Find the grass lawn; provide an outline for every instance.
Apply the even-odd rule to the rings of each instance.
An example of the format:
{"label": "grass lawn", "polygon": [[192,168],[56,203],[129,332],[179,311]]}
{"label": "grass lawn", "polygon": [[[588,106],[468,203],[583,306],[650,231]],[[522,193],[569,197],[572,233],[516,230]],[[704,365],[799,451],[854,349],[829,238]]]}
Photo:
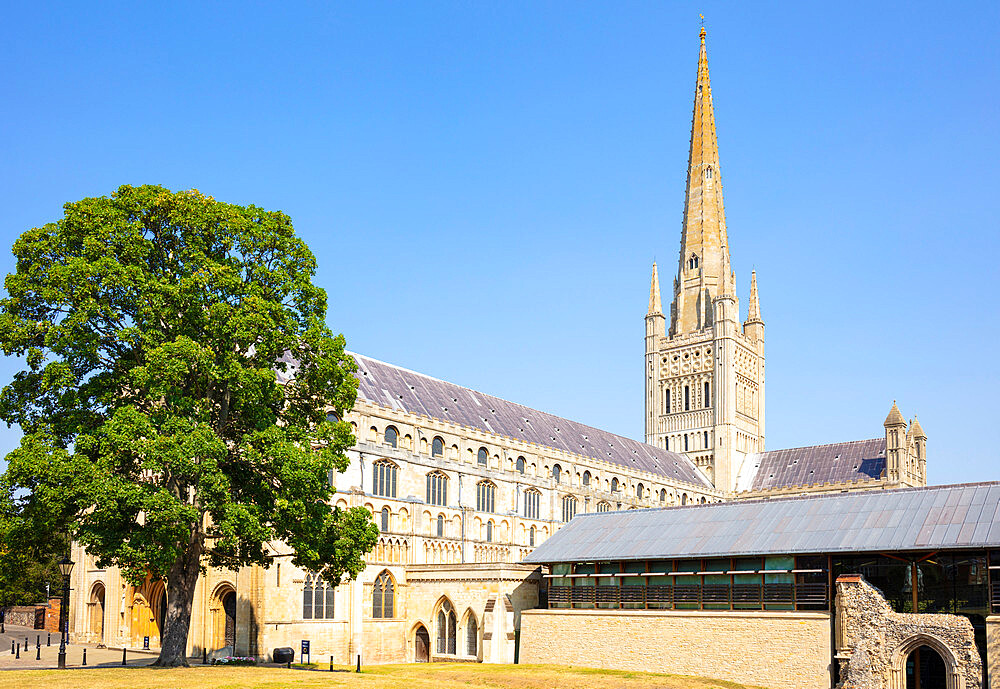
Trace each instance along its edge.
{"label": "grass lawn", "polygon": [[328,687],[407,689],[457,689],[462,686],[485,689],[648,689],[745,689],[744,685],[675,675],[549,666],[434,663],[378,666],[371,666],[359,675],[352,672],[319,672],[278,668],[193,666],[187,669],[121,668],[68,670],[28,670],[0,672],[0,687],[21,688],[33,686],[55,689],[261,689]]}

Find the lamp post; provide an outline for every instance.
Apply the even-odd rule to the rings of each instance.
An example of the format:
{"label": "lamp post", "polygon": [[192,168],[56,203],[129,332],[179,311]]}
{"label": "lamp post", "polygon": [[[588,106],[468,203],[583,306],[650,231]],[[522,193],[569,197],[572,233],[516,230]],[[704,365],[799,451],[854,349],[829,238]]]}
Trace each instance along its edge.
{"label": "lamp post", "polygon": [[75,563],[66,556],[59,563],[59,568],[63,578],[63,594],[60,609],[59,621],[60,633],[60,645],[58,655],[58,669],[65,669],[66,665],[66,642],[68,634],[68,614],[70,582],[70,575]]}

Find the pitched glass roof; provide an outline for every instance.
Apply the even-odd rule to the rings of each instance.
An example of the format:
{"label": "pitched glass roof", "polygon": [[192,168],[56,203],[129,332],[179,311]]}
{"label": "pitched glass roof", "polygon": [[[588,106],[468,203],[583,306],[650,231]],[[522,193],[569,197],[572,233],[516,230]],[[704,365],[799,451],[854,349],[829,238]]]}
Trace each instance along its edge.
{"label": "pitched glass roof", "polygon": [[579,514],[525,558],[526,563],[583,562],[613,560],[809,553],[927,550],[973,547],[1000,547],[1000,481],[891,490],[878,490],[743,501],[668,508]]}

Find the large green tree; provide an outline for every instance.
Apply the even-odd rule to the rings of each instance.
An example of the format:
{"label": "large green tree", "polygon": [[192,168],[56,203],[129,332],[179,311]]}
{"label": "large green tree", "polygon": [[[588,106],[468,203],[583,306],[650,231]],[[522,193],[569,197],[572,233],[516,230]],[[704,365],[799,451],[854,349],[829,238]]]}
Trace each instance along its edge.
{"label": "large green tree", "polygon": [[60,221],[25,232],[15,243],[16,271],[6,277],[7,298],[0,301],[0,342],[6,355],[22,356],[26,365],[0,393],[0,418],[24,429],[21,445],[9,454],[4,486],[20,518],[35,513],[62,525],[102,563],[116,565],[136,585],[147,577],[166,580],[166,609],[159,665],[183,665],[196,579],[204,568],[269,564],[268,543],[279,540],[293,548],[295,564],[321,573],[330,583],[357,576],[379,533],[366,509],[333,509],[327,473],[347,469],[346,450],[354,441],[349,424],[336,420],[353,407],[357,390],[353,361],[326,325],[326,293],[312,283],[317,262],[284,213],[219,202],[195,191],[173,193],[159,186],[123,186],[111,195],[66,204]]}

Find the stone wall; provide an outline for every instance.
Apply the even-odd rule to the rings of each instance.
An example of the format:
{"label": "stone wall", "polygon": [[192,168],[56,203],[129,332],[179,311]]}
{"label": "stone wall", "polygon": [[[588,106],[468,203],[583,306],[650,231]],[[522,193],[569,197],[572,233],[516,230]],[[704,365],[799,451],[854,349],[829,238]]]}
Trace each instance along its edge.
{"label": "stone wall", "polygon": [[831,635],[830,614],[823,612],[730,611],[674,611],[526,610],[521,613],[519,663],[543,663],[694,675],[768,687],[794,687],[798,689],[827,689],[831,683]]}
{"label": "stone wall", "polygon": [[24,626],[34,629],[42,629],[45,609],[44,606],[14,606],[5,609],[5,624]]}
{"label": "stone wall", "polygon": [[859,575],[844,575],[837,579],[837,600],[836,641],[841,680],[838,689],[906,689],[905,661],[912,651],[922,646],[928,646],[938,653],[944,661],[947,678],[946,689],[979,689],[982,685],[982,664],[975,642],[973,628],[968,619],[959,615],[895,613],[879,590],[869,584]]}

